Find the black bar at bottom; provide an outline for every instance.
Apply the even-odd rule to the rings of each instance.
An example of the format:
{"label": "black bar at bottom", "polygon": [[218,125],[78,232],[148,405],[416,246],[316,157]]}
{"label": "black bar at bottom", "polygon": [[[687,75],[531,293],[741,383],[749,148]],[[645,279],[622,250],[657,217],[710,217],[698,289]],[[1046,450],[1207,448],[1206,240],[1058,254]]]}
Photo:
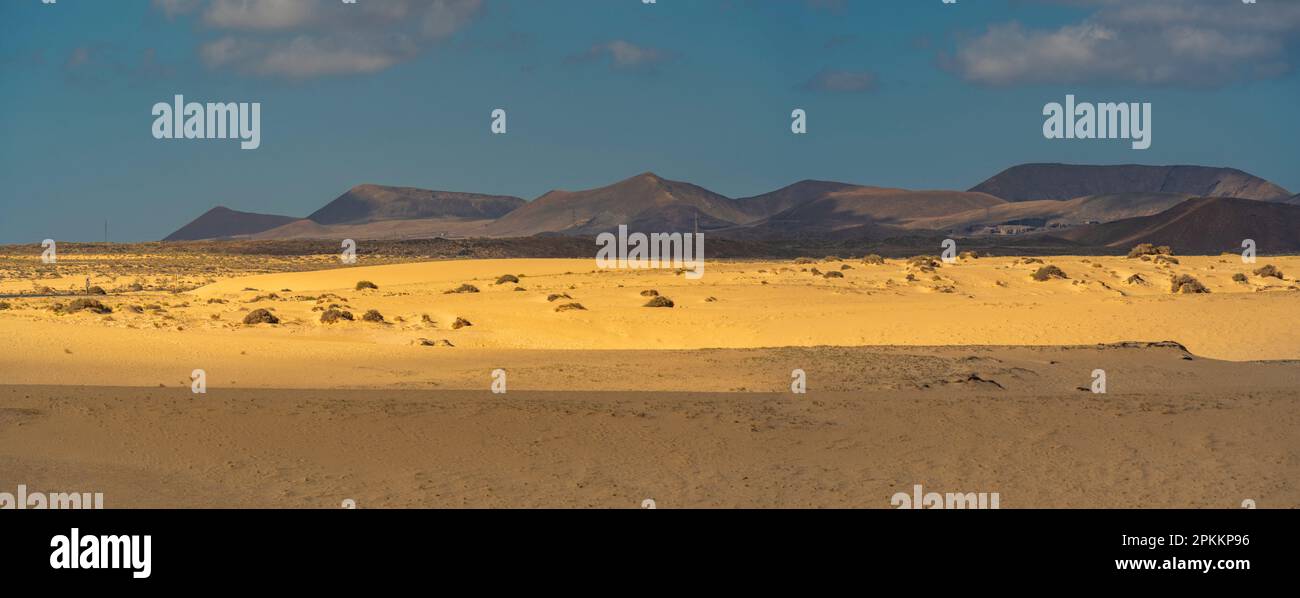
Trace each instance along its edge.
{"label": "black bar at bottom", "polygon": [[[1051,594],[1083,583],[1107,586],[1250,587],[1294,580],[1297,518],[1295,510],[1207,510],[769,511],[628,510],[624,511],[184,510],[0,511],[4,551],[0,564],[6,583],[31,582],[52,587],[75,584],[132,589],[188,588],[270,582],[301,588],[376,581],[452,590],[458,583],[597,589],[618,592],[600,577],[632,575],[639,587],[663,583],[680,591],[686,578],[734,590],[749,587],[770,591],[786,586],[804,595],[813,588],[858,587],[880,578],[930,588],[963,580],[988,587],[1034,589],[1037,579],[1055,579]],[[131,561],[115,569],[53,568],[52,561],[69,566],[73,528],[77,534],[79,559],[87,559],[87,536],[140,536],[138,554],[143,556],[143,536],[149,536],[148,577],[136,578]],[[106,542],[108,553],[123,540]]]}

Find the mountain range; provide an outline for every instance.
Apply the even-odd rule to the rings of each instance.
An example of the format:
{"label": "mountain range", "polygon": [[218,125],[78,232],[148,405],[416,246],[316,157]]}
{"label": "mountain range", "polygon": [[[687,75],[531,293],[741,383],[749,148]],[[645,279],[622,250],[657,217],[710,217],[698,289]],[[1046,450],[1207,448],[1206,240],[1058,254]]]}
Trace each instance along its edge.
{"label": "mountain range", "polygon": [[1239,247],[1241,239],[1262,237],[1275,252],[1283,245],[1299,249],[1300,197],[1268,181],[1236,169],[1186,166],[1026,164],[1006,169],[969,190],[911,190],[808,179],[758,196],[733,199],[691,183],[668,180],[648,172],[599,188],[573,191],[552,190],[529,202],[517,197],[372,185],[356,186],[303,219],[214,208],[167,237],[166,241],[225,239],[413,239],[439,237],[517,238],[542,235],[591,236],[626,225],[630,230],[646,232],[707,231],[711,236],[756,241],[807,240],[875,240],[914,236],[1050,238],[1091,247],[1120,247],[1129,242],[1155,242],[1193,251],[1217,251]]}

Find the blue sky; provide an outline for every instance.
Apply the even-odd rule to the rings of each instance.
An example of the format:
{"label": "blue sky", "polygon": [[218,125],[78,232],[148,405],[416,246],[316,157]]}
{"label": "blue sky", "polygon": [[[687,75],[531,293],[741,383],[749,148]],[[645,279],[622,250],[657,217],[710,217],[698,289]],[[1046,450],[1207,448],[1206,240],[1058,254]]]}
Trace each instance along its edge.
{"label": "blue sky", "polygon": [[[938,0],[656,0],[366,0],[350,5],[324,0],[114,0],[3,0],[0,14],[0,243],[100,239],[106,218],[117,241],[157,240],[215,205],[303,217],[355,184],[372,183],[536,197],[549,190],[597,187],[647,170],[735,197],[758,194],[807,178],[911,188],[968,188],[1006,167],[1023,162],[1190,164],[1238,167],[1300,193],[1296,153],[1300,3],[1263,0],[1251,6],[1228,0],[961,0],[949,6]],[[1083,100],[1152,102],[1155,143],[1143,152],[1120,140],[1044,140],[1043,104],[1062,101],[1068,92]],[[231,141],[153,139],[151,107],[178,94],[196,102],[261,102],[261,148],[247,152]],[[488,117],[495,107],[508,110],[508,135],[490,135]],[[808,135],[790,134],[790,111],[808,111]]]}

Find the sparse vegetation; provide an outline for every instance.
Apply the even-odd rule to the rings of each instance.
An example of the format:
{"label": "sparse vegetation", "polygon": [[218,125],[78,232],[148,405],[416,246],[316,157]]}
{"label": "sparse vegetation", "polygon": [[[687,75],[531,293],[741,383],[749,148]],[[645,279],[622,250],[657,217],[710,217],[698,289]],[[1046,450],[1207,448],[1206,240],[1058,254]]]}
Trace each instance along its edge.
{"label": "sparse vegetation", "polygon": [[644,297],[652,297],[659,296],[659,291],[651,289],[653,290],[647,290],[641,291],[640,295]]}
{"label": "sparse vegetation", "polygon": [[1192,276],[1185,274],[1175,276],[1171,278],[1171,292],[1185,294],[1208,293],[1209,289]]}
{"label": "sparse vegetation", "polygon": [[451,328],[457,330],[466,327],[474,326],[471,322],[466,319],[461,317],[457,317],[453,323]]}
{"label": "sparse vegetation", "polygon": [[11,305],[9,302],[1,301],[0,302],[0,310],[7,310],[11,309]]}
{"label": "sparse vegetation", "polygon": [[366,322],[377,323],[384,323],[384,317],[378,310],[370,309],[362,316],[362,320]]}
{"label": "sparse vegetation", "polygon": [[931,255],[921,255],[919,256],[914,256],[908,259],[907,263],[909,267],[918,269],[923,272],[930,272],[936,268],[940,268],[942,264],[938,257]]}
{"label": "sparse vegetation", "polygon": [[879,255],[875,254],[870,254],[866,256],[862,260],[865,265],[884,265],[885,261],[883,257]]}
{"label": "sparse vegetation", "polygon": [[107,292],[100,286],[92,286],[87,289],[87,294],[92,295],[107,295]]}
{"label": "sparse vegetation", "polygon": [[354,321],[354,316],[351,312],[334,308],[331,308],[322,313],[320,318],[320,322],[326,324],[333,324],[342,321]]}
{"label": "sparse vegetation", "polygon": [[1031,275],[1033,279],[1040,282],[1056,279],[1069,279],[1065,272],[1055,265],[1046,265],[1041,267]]}
{"label": "sparse vegetation", "polygon": [[824,274],[823,277],[828,279],[837,278],[844,278],[843,272],[837,271],[829,271]]}
{"label": "sparse vegetation", "polygon": [[644,307],[655,308],[673,308],[676,304],[670,299],[663,296],[656,296],[644,305]]}
{"label": "sparse vegetation", "polygon": [[455,294],[474,293],[478,293],[481,291],[475,286],[467,283],[461,285],[455,289],[443,292],[446,294]]}
{"label": "sparse vegetation", "polygon": [[586,311],[586,308],[582,304],[578,303],[568,303],[557,306],[555,309],[556,312],[577,311]]}
{"label": "sparse vegetation", "polygon": [[1248,278],[1245,274],[1241,273],[1237,273],[1233,275],[1232,280],[1239,283],[1248,283]]}
{"label": "sparse vegetation", "polygon": [[243,324],[247,325],[270,324],[279,324],[281,320],[267,309],[257,309],[248,313],[243,320]]}
{"label": "sparse vegetation", "polygon": [[357,282],[355,286],[355,290],[360,291],[369,289],[374,290],[378,290],[379,287],[374,283],[370,281],[366,280],[362,280]]}
{"label": "sparse vegetation", "polygon": [[499,277],[496,281],[495,285],[508,284],[516,284],[520,282],[519,278],[515,276],[510,274],[506,274]]}
{"label": "sparse vegetation", "polygon": [[547,299],[548,302],[552,302],[556,301],[560,299],[573,299],[566,293],[559,293],[557,294],[550,294]]}
{"label": "sparse vegetation", "polygon": [[795,259],[793,263],[797,265],[804,265],[817,263],[817,261],[812,258],[805,257],[801,257]]}
{"label": "sparse vegetation", "polygon": [[61,310],[65,313],[73,313],[81,311],[88,311],[98,314],[107,314],[112,313],[112,309],[98,300],[85,298],[79,298],[74,300]]}
{"label": "sparse vegetation", "polygon": [[1270,277],[1279,279],[1279,280],[1283,279],[1283,275],[1282,271],[1273,265],[1269,264],[1252,271],[1255,276],[1267,278]]}
{"label": "sparse vegetation", "polygon": [[1158,255],[1173,256],[1172,248],[1168,246],[1158,246],[1148,243],[1143,243],[1134,247],[1129,253],[1127,257],[1130,259],[1135,258],[1139,258],[1145,256],[1153,256]]}

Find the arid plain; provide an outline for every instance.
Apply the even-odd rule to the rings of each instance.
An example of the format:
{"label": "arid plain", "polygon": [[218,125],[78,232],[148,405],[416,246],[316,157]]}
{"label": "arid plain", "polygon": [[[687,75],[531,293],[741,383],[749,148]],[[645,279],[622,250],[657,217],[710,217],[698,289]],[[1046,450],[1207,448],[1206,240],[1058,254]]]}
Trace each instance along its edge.
{"label": "arid plain", "polygon": [[[108,507],[337,507],[347,498],[364,507],[637,507],[648,497],[661,507],[886,507],[896,491],[998,492],[1002,507],[1238,507],[1248,498],[1262,507],[1300,507],[1300,324],[1300,257],[1269,257],[1247,266],[1235,255],[1137,259],[1118,257],[964,257],[954,262],[853,257],[763,261],[709,261],[701,281],[667,270],[597,270],[591,259],[479,259],[339,265],[335,257],[70,255],[44,266],[35,252],[0,255],[0,483],[39,490],[104,492]],[[1192,276],[1208,293],[1173,292],[1173,277]],[[807,394],[790,391],[795,369],[807,373]],[[206,373],[207,394],[191,392],[193,370]],[[1092,393],[1094,370],[1105,370],[1107,393]],[[506,393],[491,392],[497,369],[505,371]],[[655,295],[671,300],[672,307],[645,307]],[[1254,273],[1265,264],[1276,266],[1277,277]],[[258,309],[268,310],[260,323],[244,320]],[[1033,277],[1049,265],[1062,276]]]}

